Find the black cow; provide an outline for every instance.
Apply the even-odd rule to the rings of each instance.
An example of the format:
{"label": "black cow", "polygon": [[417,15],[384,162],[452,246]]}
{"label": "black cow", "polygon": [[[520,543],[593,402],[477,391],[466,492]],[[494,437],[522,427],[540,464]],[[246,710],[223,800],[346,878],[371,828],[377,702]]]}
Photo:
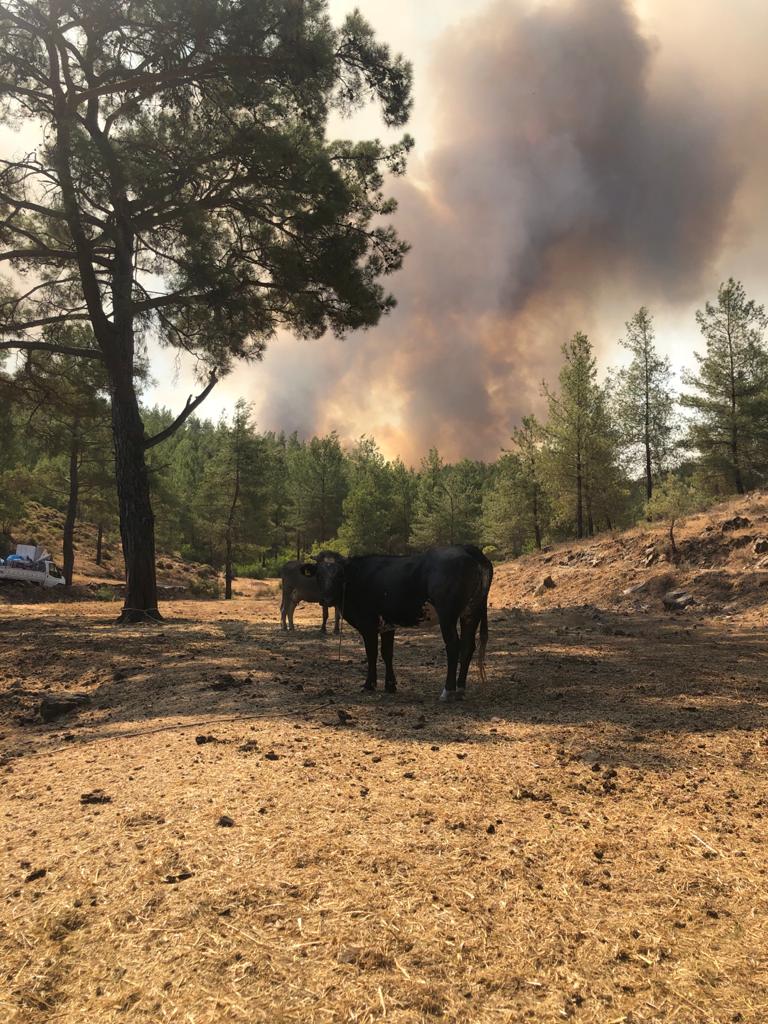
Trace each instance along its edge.
{"label": "black cow", "polygon": [[[281,570],[281,585],[282,592],[280,612],[281,616],[281,629],[286,630],[294,630],[293,616],[296,608],[301,601],[321,604],[323,616],[321,632],[327,632],[327,625],[329,604],[323,601],[317,580],[301,573],[301,562],[293,560],[284,564]],[[316,556],[317,560],[326,559],[334,561],[341,557],[335,552],[325,551]],[[336,606],[335,613],[334,633],[338,635],[340,627],[340,612]]]}
{"label": "black cow", "polygon": [[488,635],[487,600],[493,574],[492,563],[472,544],[430,549],[422,554],[410,556],[373,555],[303,564],[301,570],[305,577],[318,580],[323,601],[341,608],[343,618],[360,632],[365,644],[368,666],[364,690],[375,690],[377,683],[377,650],[379,633],[382,659],[385,665],[385,690],[396,691],[396,680],[392,665],[395,628],[439,623],[447,653],[447,674],[440,700],[449,701],[463,699],[478,626],[480,630],[478,665],[481,679],[485,681],[484,658]]}

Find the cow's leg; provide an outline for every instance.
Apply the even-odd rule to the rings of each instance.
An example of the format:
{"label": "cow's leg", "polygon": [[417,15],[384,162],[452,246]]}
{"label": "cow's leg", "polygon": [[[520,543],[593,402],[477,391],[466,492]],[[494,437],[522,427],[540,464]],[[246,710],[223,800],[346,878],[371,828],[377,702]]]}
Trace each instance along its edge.
{"label": "cow's leg", "polygon": [[380,646],[382,659],[385,665],[385,691],[391,693],[396,692],[396,679],[393,667],[393,655],[395,632],[394,630],[386,630],[381,633]]}
{"label": "cow's leg", "polygon": [[445,684],[440,699],[446,702],[453,702],[456,698],[456,676],[460,644],[456,624],[456,620],[452,618],[448,619],[441,618],[441,630],[445,645],[447,660],[447,672]]}
{"label": "cow's leg", "polygon": [[363,690],[372,691],[376,689],[377,683],[378,631],[375,628],[366,630],[362,635],[364,641],[367,659],[367,671],[366,680],[362,688]]}
{"label": "cow's leg", "polygon": [[325,603],[321,603],[322,611],[322,618],[321,633],[327,633],[328,607]]}
{"label": "cow's leg", "polygon": [[334,630],[333,631],[337,636],[340,632],[340,628],[341,614],[339,608],[336,606],[334,610],[335,614]]}
{"label": "cow's leg", "polygon": [[294,613],[299,602],[296,600],[294,594],[291,594],[287,600],[287,607],[288,627],[292,632],[294,629]]}
{"label": "cow's leg", "polygon": [[475,638],[478,622],[475,617],[461,617],[461,632],[459,658],[459,668],[457,682],[457,699],[464,699],[467,675],[475,649]]}
{"label": "cow's leg", "polygon": [[284,591],[283,593],[280,606],[281,626],[281,630],[287,631],[286,602],[286,596]]}

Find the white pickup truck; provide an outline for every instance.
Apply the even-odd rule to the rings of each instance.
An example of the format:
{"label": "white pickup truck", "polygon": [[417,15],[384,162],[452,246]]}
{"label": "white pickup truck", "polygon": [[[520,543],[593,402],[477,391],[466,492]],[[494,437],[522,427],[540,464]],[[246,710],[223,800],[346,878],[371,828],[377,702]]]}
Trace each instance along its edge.
{"label": "white pickup truck", "polygon": [[31,545],[17,545],[15,554],[10,555],[4,560],[0,558],[0,581],[6,580],[16,582],[35,583],[45,588],[49,588],[65,584],[64,575],[45,549]]}

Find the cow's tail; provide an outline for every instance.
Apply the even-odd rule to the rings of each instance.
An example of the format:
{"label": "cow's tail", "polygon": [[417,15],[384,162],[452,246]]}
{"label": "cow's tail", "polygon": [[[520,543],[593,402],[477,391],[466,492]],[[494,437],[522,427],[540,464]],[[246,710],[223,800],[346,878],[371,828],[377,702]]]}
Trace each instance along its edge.
{"label": "cow's tail", "polygon": [[485,656],[488,639],[488,620],[487,605],[489,592],[493,576],[493,567],[489,560],[483,556],[483,564],[481,564],[482,582],[481,612],[479,636],[478,657],[478,669],[481,682],[486,684],[487,678],[485,667]]}

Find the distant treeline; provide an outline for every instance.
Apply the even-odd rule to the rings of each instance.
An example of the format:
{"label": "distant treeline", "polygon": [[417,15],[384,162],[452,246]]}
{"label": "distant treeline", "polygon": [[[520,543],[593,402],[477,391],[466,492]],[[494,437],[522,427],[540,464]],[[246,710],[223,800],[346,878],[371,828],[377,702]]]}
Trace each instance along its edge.
{"label": "distant treeline", "polygon": [[[562,347],[563,363],[556,386],[544,384],[547,418],[525,417],[495,461],[446,463],[437,449],[430,450],[416,470],[384,457],[370,436],[345,449],[335,433],[310,439],[254,430],[248,405],[240,401],[231,416],[217,423],[194,418],[148,454],[159,548],[230,570],[228,574],[271,575],[286,558],[297,558],[329,546],[347,553],[378,552],[402,553],[436,544],[472,541],[494,556],[510,557],[552,541],[623,527],[648,516],[674,519],[716,497],[761,486],[768,471],[768,357],[765,310],[747,297],[741,283],[729,280],[697,316],[705,344],[695,372],[683,377],[681,394],[675,395],[669,361],[657,353],[652,315],[642,307],[626,325],[627,366],[609,371],[601,384],[590,339],[579,331]],[[10,537],[28,501],[35,500],[66,512],[65,560],[73,560],[72,533],[77,517],[101,525],[109,535],[117,532],[108,404],[79,362],[62,355],[29,355],[21,369],[0,375],[0,531]],[[146,433],[158,434],[174,418],[167,410],[145,409]]]}

